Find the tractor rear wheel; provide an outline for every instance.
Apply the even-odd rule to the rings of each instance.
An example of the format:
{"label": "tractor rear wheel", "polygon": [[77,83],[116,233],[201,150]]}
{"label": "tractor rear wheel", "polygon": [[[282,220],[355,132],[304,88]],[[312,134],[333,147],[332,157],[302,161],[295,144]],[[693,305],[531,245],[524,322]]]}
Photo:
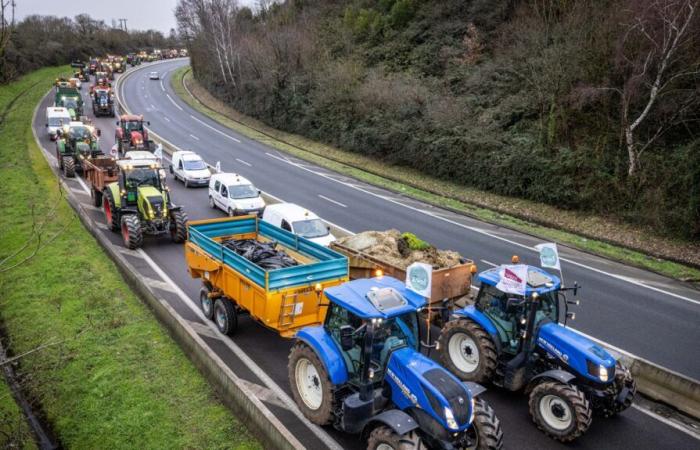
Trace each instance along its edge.
{"label": "tractor rear wheel", "polygon": [[211,321],[214,317],[214,300],[208,295],[212,292],[205,284],[200,290],[200,307],[205,317]]}
{"label": "tractor rear wheel", "polygon": [[530,394],[529,401],[529,409],[532,418],[537,427],[550,437],[561,442],[571,442],[585,433],[592,422],[592,413],[590,405],[583,393],[575,386],[554,381],[546,381],[537,385]]}
{"label": "tractor rear wheel", "polygon": [[497,364],[497,352],[491,337],[480,325],[468,319],[463,318],[448,322],[443,328],[438,341],[440,349],[440,356],[444,366],[462,380],[483,383],[491,380],[495,372]]}
{"label": "tractor rear wheel", "polygon": [[493,409],[485,400],[476,397],[475,402],[474,420],[468,432],[474,443],[474,445],[468,448],[478,450],[497,450],[503,448],[503,433],[500,422]]}
{"label": "tractor rear wheel", "polygon": [[298,342],[291,348],[288,365],[288,377],[294,400],[304,415],[312,422],[318,425],[325,425],[330,423],[333,418],[334,404],[333,387],[325,367],[318,357],[315,351],[303,342]]}
{"label": "tractor rear wheel", "polygon": [[218,328],[221,333],[229,336],[234,334],[237,329],[238,323],[237,311],[232,301],[224,297],[219,297],[214,304],[214,320]]}
{"label": "tractor rear wheel", "polygon": [[91,191],[91,197],[93,201],[93,206],[98,207],[102,205],[102,193],[98,190],[92,186]]}
{"label": "tractor rear wheel", "polygon": [[62,159],[62,165],[64,176],[68,178],[72,178],[75,177],[75,163],[74,159],[70,156],[63,156]]}
{"label": "tractor rear wheel", "polygon": [[414,430],[401,436],[388,426],[383,425],[374,429],[370,434],[368,441],[367,450],[427,450],[428,448]]}
{"label": "tractor rear wheel", "polygon": [[143,242],[143,238],[140,221],[137,215],[133,214],[129,214],[121,217],[121,229],[124,245],[131,250],[141,247]]}
{"label": "tractor rear wheel", "polygon": [[170,230],[172,241],[176,243],[181,243],[185,241],[187,237],[187,226],[188,216],[184,211],[180,210],[175,210],[171,212]]}
{"label": "tractor rear wheel", "polygon": [[105,189],[103,196],[103,207],[105,215],[105,218],[107,225],[111,231],[115,232],[119,231],[120,227],[120,221],[118,216],[114,198],[113,197],[112,193],[109,189]]}

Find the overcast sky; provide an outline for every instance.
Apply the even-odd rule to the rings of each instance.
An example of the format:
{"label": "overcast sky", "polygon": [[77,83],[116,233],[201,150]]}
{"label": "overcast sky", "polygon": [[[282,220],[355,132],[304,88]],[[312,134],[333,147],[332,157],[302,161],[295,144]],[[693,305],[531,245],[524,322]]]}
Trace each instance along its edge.
{"label": "overcast sky", "polygon": [[[177,28],[174,16],[174,9],[178,0],[118,0],[114,1],[94,0],[16,0],[16,17],[19,21],[25,16],[33,14],[65,16],[73,17],[84,12],[96,19],[103,20],[110,26],[113,19],[126,18],[128,29],[154,29],[159,30],[167,34],[171,28]],[[239,4],[252,6],[256,4],[258,0],[239,0]]]}

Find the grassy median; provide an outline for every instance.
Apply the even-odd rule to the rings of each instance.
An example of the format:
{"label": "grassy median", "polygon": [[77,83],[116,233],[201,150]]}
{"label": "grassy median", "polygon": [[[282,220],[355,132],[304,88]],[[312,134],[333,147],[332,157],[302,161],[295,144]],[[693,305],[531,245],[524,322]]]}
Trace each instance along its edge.
{"label": "grassy median", "polygon": [[18,370],[24,389],[43,413],[64,448],[260,448],[245,427],[216,398],[211,388],[149,311],[130,290],[111,262],[63,198],[57,182],[34,140],[31,127],[32,113],[55,77],[68,68],[47,68],[33,73],[14,83],[0,87],[0,231],[0,317],[7,339],[6,343],[14,355],[29,353],[21,358]]}
{"label": "grassy median", "polygon": [[[176,93],[193,108],[248,137],[320,166],[437,206],[450,209],[479,219],[570,246],[684,281],[700,281],[700,272],[698,268],[676,262],[672,259],[700,264],[700,244],[652,235],[648,230],[584,213],[560,210],[552,206],[521,199],[501,196],[430,177],[415,170],[388,164],[373,158],[337,148],[297,135],[274,129],[225,105],[194,82],[189,65],[172,72],[171,84]],[[185,90],[185,82],[191,90]]]}

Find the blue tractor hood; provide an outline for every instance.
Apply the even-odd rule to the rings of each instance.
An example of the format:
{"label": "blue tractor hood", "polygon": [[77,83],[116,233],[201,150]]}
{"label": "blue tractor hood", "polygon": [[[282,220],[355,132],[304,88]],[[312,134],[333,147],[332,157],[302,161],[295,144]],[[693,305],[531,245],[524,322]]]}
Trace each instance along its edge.
{"label": "blue tractor hood", "polygon": [[[537,345],[549,354],[556,358],[575,375],[599,383],[608,383],[613,381],[616,362],[615,358],[603,348],[589,339],[557,323],[546,323],[540,327],[537,336]],[[603,367],[607,374],[607,379],[601,379],[600,374]]]}
{"label": "blue tractor hood", "polygon": [[387,366],[385,379],[391,388],[391,400],[399,409],[404,410],[414,408],[425,412],[451,433],[459,432],[468,428],[472,421],[473,410],[472,396],[467,386],[437,363],[411,348],[405,347],[392,352]]}

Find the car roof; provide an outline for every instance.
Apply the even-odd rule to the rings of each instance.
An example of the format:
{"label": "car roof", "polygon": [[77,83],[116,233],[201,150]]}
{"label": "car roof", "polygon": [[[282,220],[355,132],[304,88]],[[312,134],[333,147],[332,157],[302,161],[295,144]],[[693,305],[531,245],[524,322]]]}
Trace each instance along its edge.
{"label": "car roof", "polygon": [[67,108],[63,107],[49,107],[48,110],[49,115],[57,115],[70,116],[70,115]]}
{"label": "car roof", "polygon": [[286,219],[292,221],[296,221],[314,219],[319,219],[319,217],[313,212],[294,203],[277,203],[266,206],[266,210],[280,215]]}
{"label": "car roof", "polygon": [[[548,292],[558,290],[561,285],[560,278],[538,267],[527,265],[528,275],[528,282],[525,295],[528,296],[535,292],[541,295]],[[499,282],[501,278],[500,271],[501,267],[495,267],[479,273],[478,277],[481,283],[492,286],[496,286]]]}
{"label": "car roof", "polygon": [[[363,319],[380,318],[386,319],[417,310],[426,304],[426,300],[414,292],[407,289],[404,283],[392,277],[384,276],[372,278],[364,278],[358,279],[325,289],[324,293],[328,299]],[[403,304],[396,304],[385,307],[372,301],[368,295],[371,291],[380,292],[387,288],[397,292],[403,300]]]}
{"label": "car roof", "polygon": [[215,181],[219,181],[227,186],[252,184],[248,179],[240,175],[233,173],[217,173],[212,175],[211,179]]}

